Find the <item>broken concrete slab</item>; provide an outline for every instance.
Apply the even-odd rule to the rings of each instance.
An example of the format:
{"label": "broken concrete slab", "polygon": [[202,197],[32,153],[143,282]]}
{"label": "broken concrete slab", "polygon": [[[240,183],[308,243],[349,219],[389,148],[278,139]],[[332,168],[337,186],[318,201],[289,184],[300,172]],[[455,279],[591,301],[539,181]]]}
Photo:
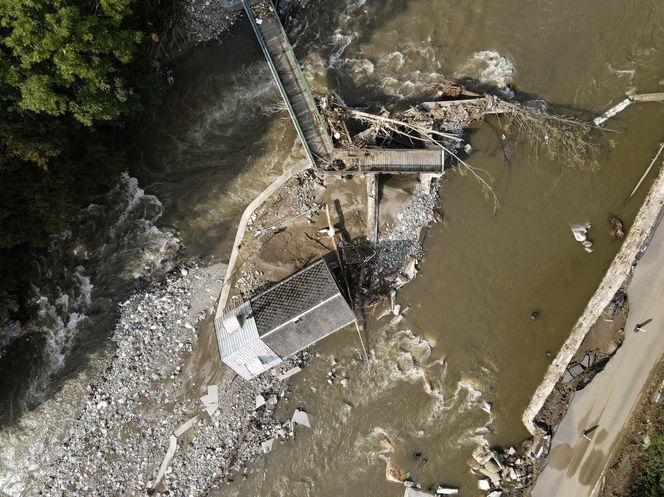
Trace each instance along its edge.
{"label": "broken concrete slab", "polygon": [[406,487],[404,495],[404,497],[431,497],[434,495],[433,494],[417,489],[413,487]]}
{"label": "broken concrete slab", "polygon": [[481,467],[477,470],[485,476],[489,477],[490,481],[491,479],[492,484],[497,485],[500,483],[500,477],[498,473],[487,469],[485,467]]}
{"label": "broken concrete slab", "polygon": [[218,389],[218,385],[214,384],[215,385],[208,385],[207,389],[208,391],[207,396],[210,404],[211,403],[217,403],[218,405],[219,400]]}
{"label": "broken concrete slab", "polygon": [[482,479],[478,481],[478,489],[483,491],[487,491],[490,490],[491,486],[491,481],[488,479]]}
{"label": "broken concrete slab", "polygon": [[569,383],[574,380],[574,377],[567,369],[563,378],[561,381],[562,384],[566,384]]}
{"label": "broken concrete slab", "polygon": [[588,368],[590,365],[590,358],[588,354],[586,354],[583,358],[579,364],[585,368]]}
{"label": "broken concrete slab", "polygon": [[578,364],[575,364],[568,369],[569,373],[575,378],[581,374],[582,374],[585,369],[582,365]]}
{"label": "broken concrete slab", "polygon": [[261,394],[255,396],[255,410],[258,409],[266,404],[266,400],[263,395],[259,395]]}
{"label": "broken concrete slab", "polygon": [[301,367],[295,366],[289,370],[279,376],[278,379],[282,381],[296,374],[301,371]]}
{"label": "broken concrete slab", "polygon": [[179,437],[192,427],[198,419],[198,415],[196,415],[181,425],[174,431],[174,436]]}
{"label": "broken concrete slab", "polygon": [[411,259],[405,264],[403,273],[405,277],[406,277],[410,280],[414,279],[418,272],[417,267],[417,263],[416,259]]}
{"label": "broken concrete slab", "polygon": [[275,438],[271,438],[261,443],[261,447],[263,451],[264,454],[271,452],[274,442]]}
{"label": "broken concrete slab", "polygon": [[160,467],[158,474],[153,483],[149,487],[153,489],[160,483],[164,476],[174,456],[177,446],[177,438],[175,435],[171,435],[168,449]]}
{"label": "broken concrete slab", "polygon": [[293,414],[291,419],[293,423],[305,426],[311,428],[310,420],[308,414],[304,411],[296,409]]}
{"label": "broken concrete slab", "polygon": [[491,451],[487,448],[483,446],[479,446],[473,451],[472,455],[473,459],[481,466],[484,466],[492,457]]}
{"label": "broken concrete slab", "polygon": [[213,403],[206,405],[205,409],[209,416],[213,416],[217,411],[219,406],[218,403]]}
{"label": "broken concrete slab", "polygon": [[491,492],[487,497],[501,497],[504,495],[502,491],[493,491],[495,492]]}
{"label": "broken concrete slab", "polygon": [[459,493],[459,489],[455,487],[439,486],[436,491],[437,496],[438,495],[456,495]]}

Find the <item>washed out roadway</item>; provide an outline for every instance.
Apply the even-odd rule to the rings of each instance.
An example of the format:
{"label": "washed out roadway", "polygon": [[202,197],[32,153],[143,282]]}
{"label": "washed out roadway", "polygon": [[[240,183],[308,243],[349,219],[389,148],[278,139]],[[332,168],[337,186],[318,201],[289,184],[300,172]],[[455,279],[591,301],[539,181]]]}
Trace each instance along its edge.
{"label": "washed out roadway", "polygon": [[[660,224],[656,230],[650,245],[635,269],[634,276],[627,290],[630,306],[629,316],[626,324],[624,344],[610,361],[604,371],[598,374],[589,385],[577,393],[553,438],[548,465],[539,477],[532,495],[536,497],[583,497],[598,495],[600,486],[598,482],[608,462],[609,458],[651,372],[664,351],[664,227]],[[635,325],[651,319],[650,323],[644,326],[645,332],[633,333]],[[588,436],[589,440],[583,436],[583,431],[596,427]]]}

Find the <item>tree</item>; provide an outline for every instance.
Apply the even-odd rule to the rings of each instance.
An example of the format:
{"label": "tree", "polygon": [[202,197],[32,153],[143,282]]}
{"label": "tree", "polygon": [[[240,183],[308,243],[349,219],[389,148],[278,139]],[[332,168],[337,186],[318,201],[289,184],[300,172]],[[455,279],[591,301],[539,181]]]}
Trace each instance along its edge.
{"label": "tree", "polygon": [[0,4],[0,62],[4,67],[0,72],[3,84],[16,92],[16,110],[56,116],[70,115],[85,126],[91,126],[97,122],[113,121],[128,115],[141,105],[133,84],[134,74],[130,65],[136,58],[143,34],[126,26],[133,0],[102,0],[96,3],[83,0],[54,0],[44,1],[22,0],[3,0]]}

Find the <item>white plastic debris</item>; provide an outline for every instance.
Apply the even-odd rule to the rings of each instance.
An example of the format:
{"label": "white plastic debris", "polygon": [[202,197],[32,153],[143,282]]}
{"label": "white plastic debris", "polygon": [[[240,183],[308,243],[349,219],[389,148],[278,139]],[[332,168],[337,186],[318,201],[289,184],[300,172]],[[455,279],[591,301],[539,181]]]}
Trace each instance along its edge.
{"label": "white plastic debris", "polygon": [[272,451],[273,446],[274,442],[274,438],[269,439],[269,440],[262,442],[261,447],[264,453],[266,454]]}
{"label": "white plastic debris", "polygon": [[305,426],[310,428],[311,426],[309,417],[307,413],[301,410],[297,409],[293,412],[292,421],[293,422],[297,424]]}
{"label": "white plastic debris", "polygon": [[591,241],[587,239],[588,231],[591,226],[590,222],[585,224],[580,224],[571,226],[571,230],[574,237],[577,242],[581,243],[585,251],[589,253],[593,252],[593,245]]}
{"label": "white plastic debris", "polygon": [[486,413],[491,414],[492,410],[492,406],[489,402],[485,401],[482,401],[479,406],[480,406],[480,408],[486,412]]}
{"label": "white plastic debris", "polygon": [[490,490],[491,484],[490,480],[488,479],[482,479],[478,481],[478,489],[482,491],[486,491]]}
{"label": "white plastic debris", "polygon": [[184,423],[179,427],[175,430],[174,435],[177,437],[179,437],[192,427],[197,420],[198,420],[198,416],[194,416]]}
{"label": "white plastic debris", "polygon": [[256,23],[257,25],[261,25],[263,22],[264,21],[260,18],[256,18]]}
{"label": "white plastic debris", "polygon": [[255,409],[259,409],[261,407],[266,404],[266,400],[263,395],[259,395],[256,395],[255,402]]}
{"label": "white plastic debris", "polygon": [[435,492],[439,495],[456,495],[459,493],[459,489],[454,487],[447,487],[439,486]]}
{"label": "white plastic debris", "polygon": [[573,225],[571,228],[575,240],[581,243],[585,242],[587,239],[587,231],[590,227],[590,224],[586,224],[582,225]]}

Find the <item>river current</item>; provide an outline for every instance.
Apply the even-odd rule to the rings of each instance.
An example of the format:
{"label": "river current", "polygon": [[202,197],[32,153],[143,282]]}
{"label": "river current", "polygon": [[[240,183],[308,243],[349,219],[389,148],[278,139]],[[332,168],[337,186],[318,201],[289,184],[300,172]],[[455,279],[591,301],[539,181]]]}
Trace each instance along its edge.
{"label": "river current", "polygon": [[[491,172],[501,207],[496,213],[471,177],[448,172],[441,195],[445,220],[430,230],[420,276],[399,294],[400,303],[411,308],[403,322],[393,328],[377,318],[368,329],[371,361],[360,364],[354,334],[338,334],[315,347],[319,359],[293,379],[292,407],[306,407],[315,423],[310,431],[299,430],[295,444],[281,445],[254,466],[249,478],[226,487],[221,495],[338,496],[402,496],[403,488],[385,481],[385,438],[394,446],[393,459],[425,486],[441,483],[476,489],[465,463],[475,445],[483,440],[500,445],[517,444],[526,434],[519,417],[548,365],[547,352],[556,353],[620,245],[608,237],[608,215],[617,215],[629,226],[648,187],[648,181],[631,201],[626,199],[661,142],[664,116],[659,103],[632,107],[608,124],[618,132],[598,137],[600,167],[594,171],[576,170],[520,147],[509,164],[505,159],[496,123],[489,122],[473,131],[471,164]],[[56,238],[35,286],[35,319],[27,325],[35,335],[34,353],[41,358],[26,368],[10,362],[3,374],[2,430],[0,434],[0,490],[13,495],[26,494],[26,483],[48,462],[50,450],[80,407],[89,371],[106,348],[113,304],[137,276],[166,270],[179,241],[169,227],[175,228],[188,256],[227,255],[240,214],[256,193],[303,154],[249,26],[240,26],[232,36],[216,45],[197,49],[176,67],[176,83],[160,111],[136,133],[131,171],[108,196],[83,211],[73,231]],[[507,0],[342,0],[335,2],[314,1],[290,35],[314,94],[335,91],[350,105],[401,107],[414,103],[441,79],[469,77],[491,83],[511,83],[519,90],[552,103],[600,114],[630,90],[660,91],[664,61],[664,5],[654,0],[537,0],[523,4]],[[587,255],[571,236],[570,224],[590,221],[595,251]],[[349,386],[326,383],[329,370],[349,375]],[[539,321],[529,319],[534,310],[541,312]]]}

